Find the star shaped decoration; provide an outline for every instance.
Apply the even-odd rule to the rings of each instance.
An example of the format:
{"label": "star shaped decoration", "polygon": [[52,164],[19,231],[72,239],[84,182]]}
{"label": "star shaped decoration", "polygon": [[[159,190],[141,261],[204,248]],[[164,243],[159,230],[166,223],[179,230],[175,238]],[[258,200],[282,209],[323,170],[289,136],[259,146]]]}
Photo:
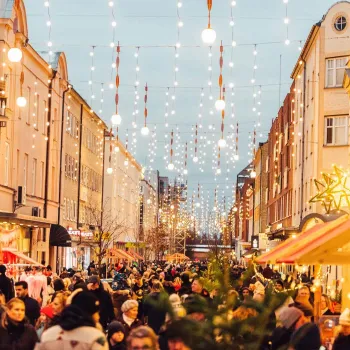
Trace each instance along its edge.
{"label": "star shaped decoration", "polygon": [[311,203],[321,202],[324,207],[327,214],[329,214],[332,209],[340,210],[340,208],[346,206],[350,208],[350,188],[348,184],[349,178],[349,174],[337,166],[333,166],[333,173],[322,173],[322,180],[315,179],[314,182],[317,189],[317,194],[308,201]]}

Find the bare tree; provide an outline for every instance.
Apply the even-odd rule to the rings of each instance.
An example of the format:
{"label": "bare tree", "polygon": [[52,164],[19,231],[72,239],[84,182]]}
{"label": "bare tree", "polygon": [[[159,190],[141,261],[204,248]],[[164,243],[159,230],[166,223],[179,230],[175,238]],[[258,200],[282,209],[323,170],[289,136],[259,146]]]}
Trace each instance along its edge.
{"label": "bare tree", "polygon": [[145,238],[147,256],[145,256],[146,260],[150,260],[151,256],[149,256],[153,253],[156,260],[161,260],[162,256],[163,256],[165,251],[169,248],[169,236],[163,224],[159,224],[148,232]]}
{"label": "bare tree", "polygon": [[93,201],[88,201],[88,203],[85,207],[86,222],[95,227],[94,237],[93,241],[89,245],[93,250],[97,259],[97,263],[100,267],[103,260],[106,256],[108,249],[113,248],[114,243],[123,235],[128,233],[130,230],[129,224],[125,218],[118,214],[113,214],[110,208],[108,201],[104,202],[102,208]]}

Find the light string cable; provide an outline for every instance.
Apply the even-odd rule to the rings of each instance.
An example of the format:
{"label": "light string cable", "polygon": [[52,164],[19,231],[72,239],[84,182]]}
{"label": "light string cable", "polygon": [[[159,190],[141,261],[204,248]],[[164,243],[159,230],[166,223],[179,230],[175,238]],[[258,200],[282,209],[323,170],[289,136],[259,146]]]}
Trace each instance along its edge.
{"label": "light string cable", "polygon": [[47,0],[45,2],[44,0],[44,5],[47,10],[47,19],[46,24],[48,28],[48,39],[47,43],[48,51],[48,56],[49,68],[51,69],[52,67],[51,62],[52,64],[52,59],[53,53],[52,48],[53,44],[51,40],[52,24],[50,9],[50,2],[51,1]]}
{"label": "light string cable", "polygon": [[112,59],[111,68],[111,74],[110,81],[108,85],[110,89],[114,89],[115,85],[113,81],[114,79],[114,69],[116,69],[115,54],[115,49],[116,29],[117,23],[114,11],[114,2],[112,1],[108,1],[108,5],[110,8],[111,25],[112,29],[112,40],[109,45],[112,50],[111,61]]}

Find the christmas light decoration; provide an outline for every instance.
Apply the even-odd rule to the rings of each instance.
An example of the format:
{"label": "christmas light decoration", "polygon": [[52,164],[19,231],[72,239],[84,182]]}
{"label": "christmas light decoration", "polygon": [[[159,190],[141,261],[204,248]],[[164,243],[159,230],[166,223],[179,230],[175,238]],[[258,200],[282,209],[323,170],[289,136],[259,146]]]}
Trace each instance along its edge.
{"label": "christmas light decoration", "polygon": [[148,91],[148,87],[146,82],[145,90],[144,103],[145,103],[144,112],[144,125],[141,130],[141,134],[144,136],[147,136],[149,133],[149,128],[147,126],[147,120],[148,112],[147,107]]}
{"label": "christmas light decoration", "polygon": [[225,105],[226,105],[224,98],[222,96],[222,92],[223,80],[222,76],[223,60],[223,45],[221,41],[220,50],[220,62],[219,60],[220,67],[219,86],[220,92],[220,96],[218,100],[216,101],[215,106],[218,111],[221,111],[225,109]]}
{"label": "christmas light decoration", "polygon": [[210,45],[214,43],[216,39],[216,32],[211,27],[211,16],[212,4],[212,0],[207,0],[208,16],[208,27],[202,31],[202,39],[205,44],[209,44]]}
{"label": "christmas light decoration", "polygon": [[10,62],[17,63],[21,61],[23,56],[23,55],[22,51],[18,48],[12,48],[8,51],[7,55]]}

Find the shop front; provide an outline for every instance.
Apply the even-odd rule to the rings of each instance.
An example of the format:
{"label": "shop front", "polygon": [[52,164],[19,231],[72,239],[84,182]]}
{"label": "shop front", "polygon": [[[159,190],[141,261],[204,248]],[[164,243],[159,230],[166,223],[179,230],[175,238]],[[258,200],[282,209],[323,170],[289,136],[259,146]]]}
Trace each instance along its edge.
{"label": "shop front", "polygon": [[71,238],[72,242],[71,247],[66,247],[63,251],[62,262],[64,267],[68,269],[71,268],[79,270],[83,270],[87,268],[91,261],[94,260],[94,251],[95,247],[94,240],[94,236],[93,232],[89,231],[85,231],[75,230],[68,228],[68,232]]}

